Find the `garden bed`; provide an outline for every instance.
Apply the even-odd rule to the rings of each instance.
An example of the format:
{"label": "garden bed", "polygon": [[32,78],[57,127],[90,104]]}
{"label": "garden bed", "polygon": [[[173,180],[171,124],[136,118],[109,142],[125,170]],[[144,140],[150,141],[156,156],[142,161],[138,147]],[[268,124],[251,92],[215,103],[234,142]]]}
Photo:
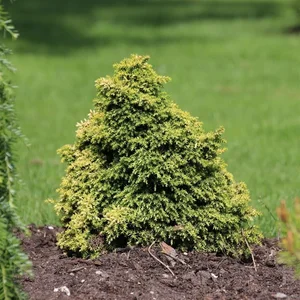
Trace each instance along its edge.
{"label": "garden bed", "polygon": [[[76,299],[93,299],[154,300],[201,299],[205,300],[226,299],[300,299],[300,281],[294,279],[292,270],[276,262],[276,253],[280,250],[275,239],[264,240],[263,245],[255,247],[254,254],[257,270],[255,271],[252,260],[244,262],[231,258],[202,253],[181,253],[177,256],[187,264],[184,264],[178,260],[172,260],[162,253],[159,245],[154,245],[150,251],[153,255],[169,266],[169,270],[149,254],[149,248],[126,249],[103,255],[95,260],[86,260],[68,257],[56,247],[56,234],[59,229],[47,226],[39,228],[30,225],[31,237],[21,236],[23,248],[33,262],[34,278],[22,278],[21,283],[28,295],[30,300]],[[171,274],[170,270],[176,275]]]}

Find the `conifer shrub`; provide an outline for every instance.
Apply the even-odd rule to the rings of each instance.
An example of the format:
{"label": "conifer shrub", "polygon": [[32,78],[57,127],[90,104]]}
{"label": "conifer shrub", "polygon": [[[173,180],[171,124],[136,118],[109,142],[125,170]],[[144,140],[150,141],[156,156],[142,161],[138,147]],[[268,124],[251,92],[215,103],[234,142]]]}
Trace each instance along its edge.
{"label": "conifer shrub", "polygon": [[16,277],[25,274],[30,274],[31,266],[27,256],[23,252],[21,249],[19,240],[13,233],[9,225],[5,215],[1,214],[0,217],[0,266],[1,270],[0,281],[0,299],[7,300],[16,300],[27,299],[26,294],[20,289],[19,285],[16,281]]}
{"label": "conifer shrub", "polygon": [[[10,54],[10,50],[0,44],[0,300],[16,300],[25,299],[26,295],[21,290],[16,280],[16,277],[25,274],[31,274],[31,265],[27,257],[23,252],[20,246],[20,242],[14,234],[14,229],[23,229],[25,232],[25,227],[21,222],[18,216],[14,205],[15,195],[14,185],[16,178],[16,174],[14,166],[14,154],[12,150],[14,144],[18,138],[23,137],[17,124],[14,106],[14,100],[13,86],[8,78],[8,71],[14,71],[14,69],[7,59],[7,55]],[[0,31],[6,31],[16,38],[17,34],[0,1]]]}
{"label": "conifer shrub", "polygon": [[202,127],[202,123],[188,113],[180,110],[163,89],[163,85],[169,81],[168,77],[157,75],[148,61],[149,57],[133,55],[114,66],[114,76],[97,79],[98,96],[94,101],[94,109],[90,111],[87,119],[77,124],[76,141],[73,145],[65,145],[59,151],[63,162],[67,163],[66,173],[58,190],[61,197],[55,203],[55,210],[60,216],[64,230],[58,237],[58,245],[70,254],[86,257],[93,257],[107,249],[123,245],[148,245],[153,241],[164,241],[180,249],[220,252],[231,255],[246,255],[248,251],[245,239],[251,244],[259,242],[261,235],[258,229],[250,223],[258,213],[249,206],[249,193],[244,183],[236,183],[220,156],[223,151],[222,127],[213,132],[205,132]]}
{"label": "conifer shrub", "polygon": [[8,300],[15,299],[25,299],[26,297],[19,287],[16,281],[16,277],[25,273],[30,274],[31,265],[27,257],[21,249],[19,240],[15,237],[13,232],[16,228],[25,230],[24,226],[21,222],[18,216],[14,205],[15,195],[14,184],[16,176],[13,159],[12,147],[17,137],[20,136],[20,131],[16,124],[16,119],[14,109],[14,99],[11,84],[3,78],[3,73],[0,72],[0,161],[0,299]]}

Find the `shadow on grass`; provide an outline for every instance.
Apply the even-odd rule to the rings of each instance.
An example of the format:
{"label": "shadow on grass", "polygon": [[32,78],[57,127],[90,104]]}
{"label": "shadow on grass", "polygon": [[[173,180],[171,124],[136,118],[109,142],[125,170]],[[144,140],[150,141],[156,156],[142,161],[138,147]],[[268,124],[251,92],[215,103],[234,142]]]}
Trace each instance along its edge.
{"label": "shadow on grass", "polygon": [[[122,0],[111,1],[107,0],[64,0],[53,0],[49,1],[39,0],[18,1],[10,4],[5,0],[5,4],[9,11],[16,27],[20,32],[21,38],[18,44],[18,51],[43,52],[50,54],[64,54],[80,48],[103,47],[121,42],[127,44],[150,44],[172,43],[187,38],[176,34],[169,36],[157,37],[153,32],[152,36],[134,35],[135,32],[142,28],[161,28],[178,24],[212,20],[216,22],[219,20],[224,21],[243,18],[254,19],[277,15],[280,9],[279,4],[272,1],[253,2],[249,1],[208,1],[150,0],[146,1]],[[115,32],[121,28],[121,33]]]}
{"label": "shadow on grass", "polygon": [[300,24],[297,24],[293,26],[288,27],[290,28],[285,29],[283,33],[285,34],[296,35],[300,35]]}

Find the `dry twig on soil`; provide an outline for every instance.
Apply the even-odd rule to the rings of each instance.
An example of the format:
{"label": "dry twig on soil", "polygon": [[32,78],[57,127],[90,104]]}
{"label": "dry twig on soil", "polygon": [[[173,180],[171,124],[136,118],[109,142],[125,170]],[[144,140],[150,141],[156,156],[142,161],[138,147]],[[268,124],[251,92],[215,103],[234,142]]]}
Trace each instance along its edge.
{"label": "dry twig on soil", "polygon": [[242,234],[244,238],[246,244],[251,254],[253,264],[255,271],[256,272],[257,272],[257,268],[256,263],[255,261],[253,252],[247,240],[247,239],[244,234],[243,230],[242,229]]}
{"label": "dry twig on soil", "polygon": [[183,264],[183,265],[187,265],[186,262],[176,256],[173,256],[167,253],[163,252],[162,251],[163,254],[169,257],[174,260],[176,260]]}
{"label": "dry twig on soil", "polygon": [[155,244],[155,240],[149,247],[148,249],[148,253],[156,260],[166,268],[168,269],[171,274],[175,277],[175,275],[171,269],[168,267],[170,266],[168,266],[159,259],[151,252],[151,247]]}
{"label": "dry twig on soil", "polygon": [[81,266],[83,267],[80,267],[74,268],[68,271],[68,273],[74,273],[79,271],[83,269],[85,269],[85,267]]}

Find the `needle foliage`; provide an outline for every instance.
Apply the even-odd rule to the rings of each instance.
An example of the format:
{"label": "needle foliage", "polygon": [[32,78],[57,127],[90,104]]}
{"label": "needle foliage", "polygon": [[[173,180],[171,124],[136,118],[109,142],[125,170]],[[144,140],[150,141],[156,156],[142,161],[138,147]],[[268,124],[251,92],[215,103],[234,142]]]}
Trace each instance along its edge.
{"label": "needle foliage", "polygon": [[64,145],[59,151],[63,161],[67,163],[67,169],[59,189],[60,199],[54,202],[56,211],[60,216],[64,230],[59,236],[57,245],[70,253],[85,257],[96,256],[104,250],[123,245],[148,245],[154,240],[167,242],[180,249],[220,252],[232,255],[241,255],[248,254],[245,238],[250,244],[259,242],[261,235],[258,229],[251,225],[252,218],[258,214],[249,204],[249,193],[244,183],[237,183],[226,169],[226,165],[220,156],[223,151],[222,127],[213,132],[205,132],[200,121],[180,109],[163,90],[163,85],[169,81],[168,77],[157,75],[148,61],[149,57],[134,55],[114,66],[115,76],[97,79],[96,84],[98,95],[94,102],[94,109],[90,111],[87,119],[79,122],[74,145]]}
{"label": "needle foliage", "polygon": [[[15,195],[14,185],[16,178],[16,174],[14,166],[14,157],[12,148],[17,139],[22,137],[20,130],[17,124],[14,106],[14,100],[13,85],[10,83],[7,71],[15,71],[6,56],[11,52],[2,45],[0,47],[0,300],[14,300],[25,299],[26,295],[20,289],[16,281],[16,277],[26,273],[30,274],[30,263],[26,255],[22,252],[19,241],[13,234],[13,229],[25,229],[18,216],[14,205]],[[4,11],[0,0],[0,31],[6,31],[14,37],[18,37],[7,15]]]}

